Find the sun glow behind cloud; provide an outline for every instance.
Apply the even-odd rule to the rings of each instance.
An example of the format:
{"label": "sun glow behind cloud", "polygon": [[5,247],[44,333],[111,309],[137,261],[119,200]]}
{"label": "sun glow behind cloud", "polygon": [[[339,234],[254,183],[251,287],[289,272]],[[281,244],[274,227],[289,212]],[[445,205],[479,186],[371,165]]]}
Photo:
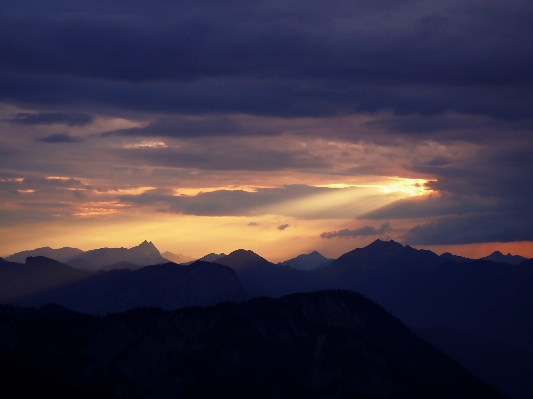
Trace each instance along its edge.
{"label": "sun glow behind cloud", "polygon": [[320,185],[316,187],[339,188],[360,187],[377,188],[380,192],[389,194],[390,193],[396,193],[410,197],[422,196],[434,193],[434,191],[427,187],[427,183],[438,181],[435,179],[417,179],[394,177],[387,181],[374,184],[349,184],[339,183]]}

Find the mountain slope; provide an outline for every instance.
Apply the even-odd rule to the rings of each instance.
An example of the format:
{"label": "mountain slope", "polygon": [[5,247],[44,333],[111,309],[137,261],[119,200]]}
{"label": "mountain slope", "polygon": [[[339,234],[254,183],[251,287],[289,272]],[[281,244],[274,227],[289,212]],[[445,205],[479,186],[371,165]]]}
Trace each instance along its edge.
{"label": "mountain slope", "polygon": [[308,254],[303,254],[299,255],[294,258],[278,263],[279,265],[284,266],[290,267],[294,269],[301,270],[312,270],[326,266],[334,260],[325,257],[318,252],[314,251]]}
{"label": "mountain slope", "polygon": [[25,263],[27,257],[31,257],[42,256],[64,263],[84,253],[84,251],[76,248],[66,247],[55,249],[48,247],[37,248],[37,249],[22,251],[9,256],[6,259],[7,261],[21,263]]}
{"label": "mountain slope", "polygon": [[313,398],[475,398],[504,398],[497,391],[481,382],[436,349],[419,338],[382,308],[358,294],[345,291],[323,291],[306,294],[295,294],[278,299],[260,298],[241,304],[223,304],[207,308],[190,308],[169,312],[152,309],[141,309],[100,318],[81,316],[61,322],[36,317],[32,320],[18,318],[12,308],[6,314],[0,306],[0,321],[5,332],[0,339],[3,356],[81,388],[90,389],[98,393],[119,393],[122,398],[152,397]]}
{"label": "mountain slope", "polygon": [[496,262],[505,263],[513,265],[516,265],[528,259],[524,257],[517,255],[511,255],[509,252],[507,255],[503,255],[500,251],[496,251],[491,254],[485,257],[481,258],[481,260],[488,260]]}
{"label": "mountain slope", "polygon": [[125,248],[103,248],[87,251],[66,263],[75,268],[90,270],[96,271],[113,264],[120,262],[128,262],[140,267],[150,265],[168,263],[167,259],[163,258],[153,243],[145,241],[139,245],[129,249]]}
{"label": "mountain slope", "polygon": [[444,326],[452,328],[466,335],[491,337],[498,340],[511,342],[524,348],[533,348],[533,291],[533,261],[528,261],[516,266],[488,261],[479,260],[467,263],[446,263],[432,270],[401,276],[377,290],[374,290],[368,295],[390,311],[413,329]]}
{"label": "mountain slope", "polygon": [[223,301],[241,301],[249,297],[238,278],[230,268],[206,262],[196,262],[190,266],[183,266],[170,263],[159,265],[147,266],[135,271],[123,270],[100,271],[90,278],[33,295],[18,299],[11,302],[24,306],[40,306],[50,303],[54,303],[76,311],[98,315],[102,315],[112,312],[124,311],[138,307],[157,307],[168,310],[195,305],[208,306]]}
{"label": "mountain slope", "polygon": [[341,256],[330,265],[313,272],[327,283],[328,287],[355,290],[364,294],[377,286],[381,286],[401,275],[435,267],[443,262],[436,253],[426,250],[418,250],[409,246],[404,246],[396,242],[377,240],[363,248],[358,248]]}
{"label": "mountain slope", "polygon": [[274,264],[256,254],[252,251],[239,249],[226,256],[215,260],[216,263],[230,267],[235,271],[244,285],[248,292],[254,296],[260,296],[264,295],[268,296],[277,297],[298,292],[307,292],[319,289],[321,286],[319,279],[305,271],[297,270],[284,266]]}
{"label": "mountain slope", "polygon": [[183,264],[189,262],[193,263],[194,259],[194,258],[180,254],[175,254],[171,252],[167,251],[162,253],[161,252],[161,256],[169,261],[179,264]]}
{"label": "mountain slope", "polygon": [[77,270],[59,262],[42,256],[35,257],[27,257],[25,264],[10,262],[0,264],[0,303],[5,303],[17,300],[31,295],[85,279],[91,277],[92,273],[87,271]]}
{"label": "mountain slope", "polygon": [[513,399],[531,399],[533,395],[533,353],[513,346],[507,343],[489,338],[462,334],[450,328],[432,328],[417,331],[416,334],[420,336],[449,355],[453,359],[469,370],[484,381],[488,381],[502,393]]}

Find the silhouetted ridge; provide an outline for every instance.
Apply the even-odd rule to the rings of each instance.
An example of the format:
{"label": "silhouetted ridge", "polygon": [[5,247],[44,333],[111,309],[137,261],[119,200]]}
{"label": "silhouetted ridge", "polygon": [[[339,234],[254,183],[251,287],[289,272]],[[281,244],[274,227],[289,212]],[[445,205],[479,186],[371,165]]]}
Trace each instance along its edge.
{"label": "silhouetted ridge", "polygon": [[276,297],[292,293],[313,291],[321,288],[319,280],[314,276],[304,271],[292,269],[287,267],[274,264],[249,250],[239,249],[222,258],[216,259],[216,263],[230,267],[236,272],[239,278],[243,283],[247,291],[254,296],[261,296],[265,295],[269,296]]}
{"label": "silhouetted ridge", "polygon": [[138,268],[143,266],[167,263],[167,259],[163,258],[154,244],[145,240],[139,245],[129,249],[125,248],[103,248],[87,251],[66,263],[73,267],[94,271],[102,269],[119,262],[128,262],[134,264]]}
{"label": "silhouetted ridge", "polygon": [[[126,269],[117,269],[95,273],[85,280],[63,285],[31,295],[17,298],[11,302],[25,306],[40,306],[50,303],[55,303],[70,309],[89,314],[104,315],[111,312],[125,311],[140,306],[144,307],[151,306],[169,310],[187,306],[199,305],[204,306],[213,305],[222,301],[240,301],[250,298],[233,269],[221,265],[198,261],[189,266],[178,265],[171,262],[160,265],[147,266],[134,271]],[[71,269],[78,273],[82,271]]]}
{"label": "silhouetted ridge", "polygon": [[511,399],[533,399],[533,353],[505,342],[482,336],[472,336],[463,334],[453,329],[443,327],[439,328],[430,328],[418,331],[415,333],[446,353],[453,359],[469,370],[476,376],[489,383]]}
{"label": "silhouetted ridge", "polygon": [[57,249],[54,249],[50,247],[42,247],[31,250],[27,250],[16,253],[7,257],[6,260],[12,262],[25,263],[27,257],[34,256],[44,256],[48,258],[56,260],[60,262],[64,263],[85,252],[77,248],[65,247]]}
{"label": "silhouetted ridge", "polygon": [[229,255],[216,259],[216,263],[229,266],[233,268],[240,268],[258,264],[259,263],[266,265],[271,263],[257,254],[250,250],[239,249],[230,253]]}
{"label": "silhouetted ridge", "polygon": [[488,256],[481,258],[481,260],[487,260],[515,265],[519,264],[524,261],[528,259],[527,258],[517,255],[513,255],[509,253],[505,255],[499,251],[494,252]]}
{"label": "silhouetted ridge", "polygon": [[93,273],[86,271],[74,269],[58,261],[41,256],[35,257],[28,257],[25,264],[15,263],[5,263],[0,266],[0,302],[4,303],[21,299],[34,294],[76,282],[90,277]]}
{"label": "silhouetted ridge", "polygon": [[60,322],[41,319],[30,321],[17,318],[12,309],[7,315],[0,305],[0,320],[5,333],[0,336],[3,354],[26,366],[83,389],[105,394],[119,392],[122,398],[158,397],[305,398],[470,398],[504,398],[497,391],[481,382],[442,353],[419,338],[382,308],[357,293],[342,291],[323,291],[307,294],[295,294],[278,299],[260,298],[240,304],[226,303],[206,308],[190,308],[169,312],[153,309],[138,309],[101,318],[81,317]]}
{"label": "silhouetted ridge", "polygon": [[391,240],[387,241],[377,240],[363,248],[357,248],[341,256],[330,265],[314,272],[320,276],[333,288],[344,288],[365,292],[374,284],[382,285],[386,280],[393,280],[396,276],[421,270],[428,270],[444,262],[434,253],[427,250],[418,250],[409,246],[405,246]]}
{"label": "silhouetted ridge", "polygon": [[294,258],[279,263],[279,265],[290,267],[294,269],[301,270],[313,270],[327,265],[333,261],[332,259],[329,259],[323,256],[317,251],[314,251],[308,254],[303,254],[299,255]]}

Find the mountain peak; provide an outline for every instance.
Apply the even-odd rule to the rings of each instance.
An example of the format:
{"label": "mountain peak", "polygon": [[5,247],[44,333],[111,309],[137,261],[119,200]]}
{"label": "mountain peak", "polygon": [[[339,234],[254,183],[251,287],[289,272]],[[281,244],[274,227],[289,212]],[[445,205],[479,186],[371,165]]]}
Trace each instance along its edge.
{"label": "mountain peak", "polygon": [[365,247],[364,248],[372,249],[383,248],[393,248],[398,249],[407,247],[410,248],[412,247],[406,246],[404,247],[403,245],[393,240],[385,241],[378,239],[377,239]]}
{"label": "mountain peak", "polygon": [[247,266],[251,264],[264,263],[270,263],[265,259],[260,256],[251,250],[239,249],[232,252],[228,255],[218,259],[214,262],[221,264],[232,267],[243,267]]}
{"label": "mountain peak", "polygon": [[326,262],[331,261],[315,250],[307,254],[303,254],[299,255],[294,258],[287,260],[283,262],[279,262],[280,265],[290,267],[294,269],[301,270],[313,270],[319,267],[325,266]]}
{"label": "mountain peak", "polygon": [[226,256],[240,257],[243,258],[256,259],[260,258],[261,259],[265,259],[251,250],[239,249],[237,249]]}
{"label": "mountain peak", "polygon": [[527,258],[517,255],[513,255],[509,253],[507,255],[503,255],[503,253],[499,251],[494,251],[493,253],[485,257],[484,257],[480,259],[510,264],[515,265],[527,260]]}

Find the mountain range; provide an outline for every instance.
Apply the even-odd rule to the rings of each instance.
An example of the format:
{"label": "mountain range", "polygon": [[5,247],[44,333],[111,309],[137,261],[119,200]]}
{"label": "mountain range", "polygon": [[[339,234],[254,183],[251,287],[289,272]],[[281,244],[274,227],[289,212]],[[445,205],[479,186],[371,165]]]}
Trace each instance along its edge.
{"label": "mountain range", "polygon": [[[482,382],[438,350],[415,335],[399,321],[382,308],[359,294],[347,291],[321,291],[312,293],[290,295],[279,299],[259,298],[240,304],[226,303],[204,308],[187,308],[170,312],[156,309],[138,309],[101,318],[67,313],[60,308],[23,309],[11,306],[0,306],[0,321],[3,330],[1,352],[3,363],[26,368],[25,372],[17,375],[17,367],[10,367],[8,380],[2,381],[4,392],[18,394],[18,385],[28,386],[28,372],[44,374],[73,390],[84,390],[97,395],[118,396],[122,398],[213,397],[250,398],[384,398],[505,398],[499,392]],[[37,394],[47,396],[49,385],[34,388]]]}
{"label": "mountain range", "polygon": [[527,260],[527,258],[517,255],[513,255],[509,253],[507,255],[503,255],[500,251],[496,251],[491,254],[490,255],[480,259],[484,260],[488,260],[496,262],[506,263],[514,265],[516,265],[526,260]]}
{"label": "mountain range", "polygon": [[145,266],[157,264],[167,263],[168,259],[162,257],[158,250],[152,242],[145,241],[139,245],[129,249],[125,248],[103,248],[85,251],[75,248],[66,247],[58,249],[53,249],[49,247],[44,247],[31,250],[22,251],[6,257],[5,261],[20,263],[25,263],[27,257],[36,257],[40,256],[49,258],[68,265],[77,269],[96,271],[106,268],[110,269],[111,266],[120,262],[127,262],[128,264],[122,264],[122,268],[135,269]]}
{"label": "mountain range", "polygon": [[[420,250],[391,241],[376,241],[366,247],[354,249],[335,260],[290,266],[291,261],[322,258],[318,253],[307,254],[279,264],[273,264],[251,251],[241,249],[228,254],[210,254],[204,257],[214,262],[197,261],[185,266],[167,262],[139,268],[135,263],[122,260],[97,272],[76,269],[44,257],[28,257],[25,264],[4,261],[0,266],[0,302],[28,306],[42,306],[49,303],[56,303],[70,309],[95,315],[101,315],[149,306],[170,310],[192,305],[213,305],[221,301],[241,302],[251,297],[266,296],[277,298],[294,293],[304,293],[326,289],[342,289],[359,292],[381,305],[408,326],[435,344],[479,377],[492,384],[513,399],[533,397],[533,386],[519,373],[508,373],[509,362],[487,362],[482,359],[514,356],[520,360],[521,368],[527,370],[532,366],[533,334],[533,260],[526,260],[516,265],[488,260],[474,260],[450,254],[438,255],[428,250]],[[119,253],[155,254],[159,262],[161,256],[153,244],[145,242],[139,246]],[[466,352],[457,350],[473,340],[480,344],[467,347],[477,349],[465,357]],[[104,254],[109,251],[96,250],[95,254]]]}
{"label": "mountain range", "polygon": [[189,306],[208,306],[224,301],[241,301],[250,297],[233,270],[227,267],[207,262],[198,261],[189,266],[185,266],[169,263],[144,267],[138,270],[120,270],[100,271],[96,273],[76,269],[44,257],[29,257],[24,265],[13,263],[4,264],[0,268],[0,303],[13,303],[23,306],[41,306],[51,303],[57,304],[76,311],[97,315],[128,310],[137,307],[158,307],[164,309],[174,309]]}

